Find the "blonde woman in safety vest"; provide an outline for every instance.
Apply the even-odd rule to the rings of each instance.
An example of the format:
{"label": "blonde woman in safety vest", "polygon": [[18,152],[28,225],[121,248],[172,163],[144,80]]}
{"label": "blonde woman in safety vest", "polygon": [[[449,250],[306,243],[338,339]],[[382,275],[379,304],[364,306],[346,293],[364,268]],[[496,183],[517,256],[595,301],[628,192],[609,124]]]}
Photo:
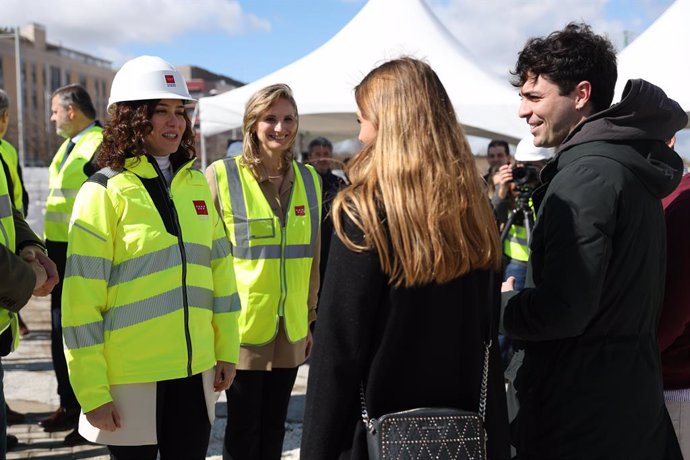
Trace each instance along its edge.
{"label": "blonde woman in safety vest", "polygon": [[217,393],[228,388],[233,380],[239,349],[237,319],[239,307],[228,243],[203,173],[191,167],[195,160],[193,128],[184,107],[191,99],[184,79],[174,67],[158,57],[142,56],[126,62],[114,77],[109,102],[110,122],[106,128],[98,159],[102,168],[85,183],[76,198],[69,231],[67,268],[64,291],[63,322],[65,349],[71,382],[85,415],[80,418],[79,432],[88,440],[107,445],[114,460],[168,459],[205,459]]}
{"label": "blonde woman in safety vest", "polygon": [[228,415],[225,437],[225,454],[234,459],[280,459],[288,404],[299,365],[303,363],[310,353],[312,341],[309,325],[315,319],[319,277],[321,185],[315,170],[294,160],[294,144],[298,128],[298,112],[291,90],[287,85],[277,84],[261,89],[252,96],[246,106],[243,123],[243,152],[241,156],[217,161],[208,168],[207,175],[217,207],[222,216],[232,250],[238,291],[242,307],[239,323],[241,345],[237,376],[233,385],[227,393]]}

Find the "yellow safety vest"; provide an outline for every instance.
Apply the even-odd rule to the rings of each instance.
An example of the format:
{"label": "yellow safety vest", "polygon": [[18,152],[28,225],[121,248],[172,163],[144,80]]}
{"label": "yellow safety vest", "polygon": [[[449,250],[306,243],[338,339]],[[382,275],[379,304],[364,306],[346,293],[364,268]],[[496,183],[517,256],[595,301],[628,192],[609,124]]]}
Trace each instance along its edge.
{"label": "yellow safety vest", "polygon": [[[16,248],[16,239],[12,203],[9,195],[6,177],[4,171],[0,170],[0,243],[14,252]],[[8,327],[12,328],[13,341],[11,350],[15,350],[18,345],[19,340],[18,327],[19,327],[17,314],[9,310],[0,306],[0,333],[4,332]]]}
{"label": "yellow safety vest", "polygon": [[[526,262],[529,260],[529,242],[527,236],[527,231],[524,226],[513,224],[509,230],[506,238],[503,243],[504,254],[508,257],[515,260]],[[532,199],[530,198],[528,204],[534,214]]]}
{"label": "yellow safety vest", "polygon": [[15,208],[21,212],[25,217],[26,215],[24,208],[23,197],[24,191],[23,184],[19,175],[19,164],[17,152],[13,145],[3,139],[4,140],[0,140],[0,155],[7,165],[13,187],[12,194],[14,195],[11,197]]}
{"label": "yellow safety vest", "polygon": [[529,245],[527,239],[526,228],[522,226],[512,225],[504,242],[504,254],[510,258],[516,260],[526,262],[529,260]]}
{"label": "yellow safety vest", "polygon": [[257,346],[272,342],[276,335],[280,317],[284,318],[288,340],[294,343],[306,338],[308,330],[308,299],[310,276],[316,240],[321,219],[321,186],[316,171],[311,167],[293,161],[291,166],[294,171],[295,179],[284,226],[273,212],[258,183],[249,168],[240,164],[240,157],[216,161],[212,166],[215,171],[223,219],[232,250],[237,287],[242,307],[239,321],[240,327],[240,340],[242,345]]}
{"label": "yellow safety vest", "polygon": [[106,168],[93,175],[83,186],[76,198],[69,235],[62,307],[62,320],[65,351],[71,383],[85,413],[110,401],[109,385],[153,382],[195,375],[212,367],[218,361],[237,362],[239,355],[238,317],[240,305],[235,286],[229,245],[203,173],[191,168],[192,160],[177,169],[168,188],[154,159],[127,158],[124,171],[119,172]]}
{"label": "yellow safety vest", "polygon": [[88,178],[84,172],[84,167],[92,158],[96,150],[102,142],[102,127],[94,126],[81,136],[61,168],[69,141],[65,140],[54,157],[49,168],[49,191],[46,201],[44,231],[46,240],[57,242],[67,242],[68,227],[75,198],[81,186]]}

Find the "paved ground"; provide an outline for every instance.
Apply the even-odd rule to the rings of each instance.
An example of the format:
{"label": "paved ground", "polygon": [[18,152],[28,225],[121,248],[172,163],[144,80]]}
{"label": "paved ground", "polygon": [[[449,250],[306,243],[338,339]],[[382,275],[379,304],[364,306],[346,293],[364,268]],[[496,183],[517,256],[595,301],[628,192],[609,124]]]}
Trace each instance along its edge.
{"label": "paved ground", "polygon": [[[83,459],[106,460],[109,456],[105,447],[94,445],[85,445],[74,447],[64,447],[61,441],[68,432],[46,433],[37,425],[37,421],[53,412],[59,405],[50,352],[50,308],[48,298],[33,298],[22,311],[22,316],[32,332],[21,341],[19,349],[3,359],[5,395],[11,408],[27,415],[27,423],[10,427],[8,431],[19,438],[20,445],[7,455],[8,460],[32,458],[51,459]],[[308,365],[300,368],[290,404],[284,446],[283,459],[298,459]],[[47,186],[47,168],[26,168],[23,173],[31,201],[28,220],[33,229],[41,236],[43,230],[42,218]],[[222,443],[226,420],[226,409],[225,398],[222,394],[216,406],[216,421],[213,427],[207,459],[221,460],[222,456]]]}
{"label": "paved ground", "polygon": [[[29,335],[23,339],[18,350],[2,360],[5,373],[4,381],[6,398],[12,409],[27,414],[27,423],[10,427],[8,431],[19,438],[20,444],[16,449],[8,453],[8,460],[31,458],[58,459],[87,459],[102,460],[110,459],[104,446],[86,445],[74,447],[66,447],[62,445],[62,439],[68,432],[46,433],[36,424],[38,420],[48,415],[58,407],[59,403],[56,392],[56,385],[50,355],[50,310],[48,298],[34,298],[22,311],[22,315],[31,331]],[[302,418],[308,366],[304,365],[300,370],[294,390],[289,412],[283,459],[299,459],[299,443],[301,435]],[[213,427],[207,459],[221,459],[223,435],[226,421],[226,408],[224,394],[216,405],[216,421]]]}

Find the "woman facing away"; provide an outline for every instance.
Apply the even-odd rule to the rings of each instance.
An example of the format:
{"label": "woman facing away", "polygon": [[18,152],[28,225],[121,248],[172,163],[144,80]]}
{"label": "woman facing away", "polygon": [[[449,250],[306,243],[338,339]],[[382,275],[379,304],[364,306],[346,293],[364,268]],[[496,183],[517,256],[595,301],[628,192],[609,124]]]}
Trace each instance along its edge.
{"label": "woman facing away", "polygon": [[[497,230],[481,178],[446,91],[434,71],[427,64],[409,57],[387,62],[370,72],[355,90],[363,149],[353,161],[350,170],[351,184],[334,201],[333,216],[337,238],[333,239],[319,310],[319,320],[310,367],[301,452],[302,460],[368,459],[365,432],[360,413],[359,388],[363,382],[370,417],[418,407],[450,407],[478,411],[487,323],[490,308],[497,322],[501,253]],[[486,421],[489,458],[509,459],[508,429],[501,362],[494,330],[490,358]]]}
{"label": "woman facing away", "polygon": [[280,460],[289,399],[298,368],[310,354],[312,340],[309,325],[316,317],[315,307],[319,284],[321,189],[319,177],[314,168],[295,162],[293,149],[298,128],[297,107],[289,87],[283,84],[275,84],[257,91],[247,103],[243,121],[243,152],[241,156],[217,161],[208,168],[207,177],[218,209],[224,221],[234,260],[234,268],[242,309],[239,321],[241,347],[236,380],[227,392],[228,414],[224,443],[227,456],[235,460]]}
{"label": "woman facing away", "polygon": [[102,168],[84,184],[77,195],[69,231],[62,322],[70,380],[85,415],[80,422],[79,432],[89,440],[108,445],[113,460],[155,460],[160,450],[160,459],[205,459],[217,394],[231,385],[239,352],[238,325],[239,306],[228,243],[203,173],[191,167],[194,162],[194,135],[184,104],[191,99],[185,81],[172,65],[157,57],[142,56],[126,62],[113,79],[109,103],[110,121],[105,130],[98,160]]}

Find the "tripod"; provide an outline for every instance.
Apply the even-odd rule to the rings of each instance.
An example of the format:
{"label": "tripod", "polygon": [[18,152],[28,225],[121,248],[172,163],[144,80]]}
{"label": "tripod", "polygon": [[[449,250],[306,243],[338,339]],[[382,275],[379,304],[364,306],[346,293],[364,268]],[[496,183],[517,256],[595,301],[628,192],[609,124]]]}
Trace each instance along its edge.
{"label": "tripod", "polygon": [[531,187],[525,185],[520,187],[518,197],[516,202],[516,206],[511,212],[501,234],[501,243],[503,244],[508,236],[509,231],[512,226],[517,223],[519,217],[522,217],[524,227],[526,230],[526,242],[529,243],[534,225],[534,213],[529,203],[532,191]]}

